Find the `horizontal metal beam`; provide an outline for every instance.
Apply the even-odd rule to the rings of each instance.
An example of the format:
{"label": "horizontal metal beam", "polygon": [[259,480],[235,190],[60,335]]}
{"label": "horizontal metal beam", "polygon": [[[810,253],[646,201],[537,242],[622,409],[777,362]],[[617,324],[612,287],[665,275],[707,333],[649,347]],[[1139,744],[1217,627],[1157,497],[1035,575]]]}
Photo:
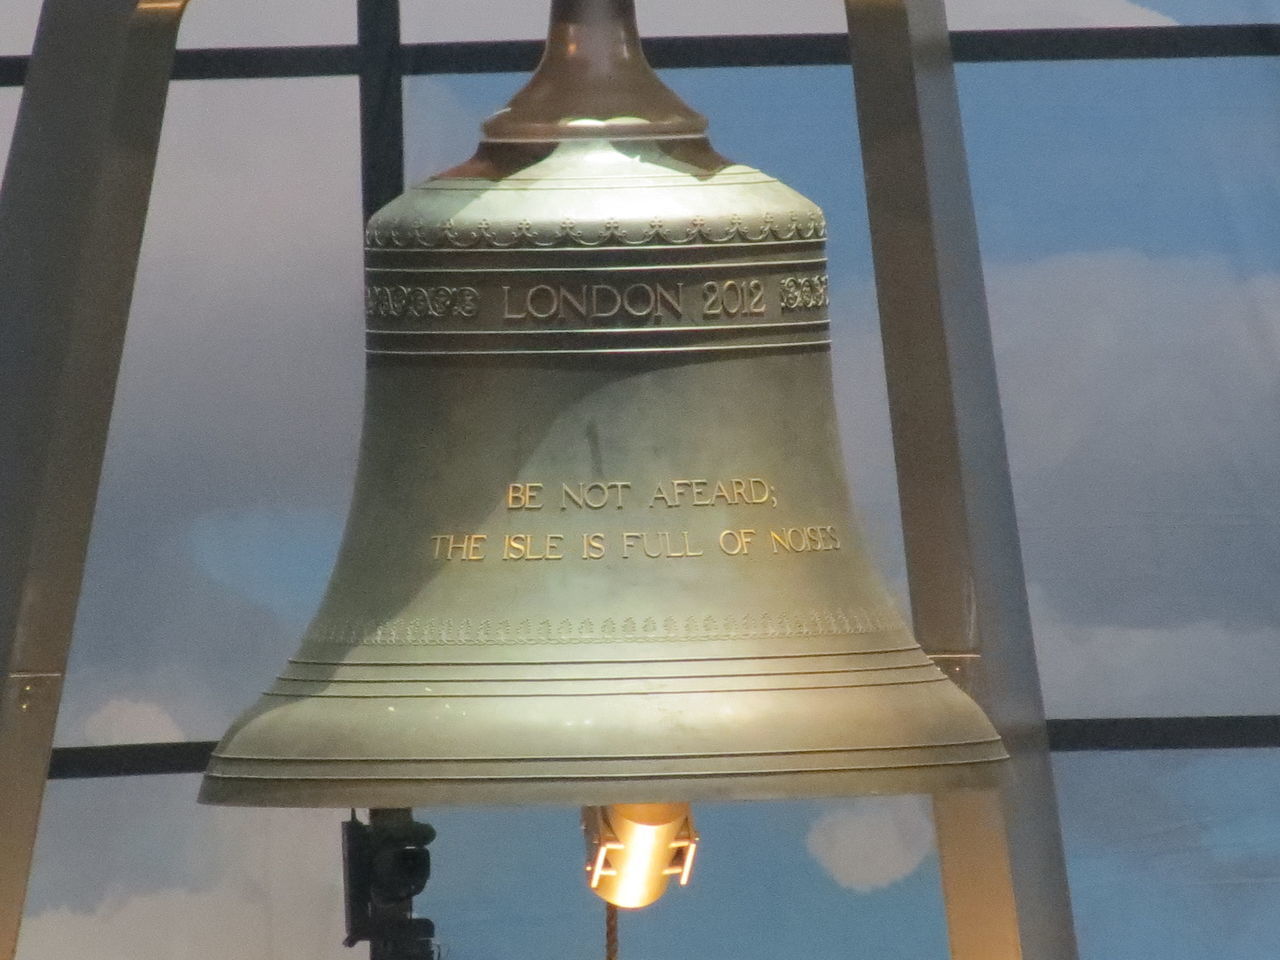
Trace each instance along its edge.
{"label": "horizontal metal beam", "polygon": [[950,34],[954,59],[958,62],[980,63],[989,62],[1201,58],[1271,56],[1280,55],[1280,24],[1254,24],[1250,25],[1225,25],[1039,29],[996,31],[961,31]]}
{"label": "horizontal metal beam", "polygon": [[49,774],[50,780],[83,779],[129,776],[142,776],[203,773],[208,764],[215,742],[210,741],[58,748],[54,749]]}
{"label": "horizontal metal beam", "polygon": [[[951,40],[954,61],[963,63],[1280,56],[1280,24],[1233,25],[952,31]],[[798,34],[790,35],[673,37],[651,38],[644,43],[652,61],[662,68],[836,65],[847,65],[847,38],[845,34]],[[357,75],[362,61],[356,45],[193,49],[178,52],[172,79],[257,79]],[[538,62],[542,41],[503,41],[405,44],[405,73],[412,74],[526,72]],[[4,56],[0,58],[0,87],[22,85],[28,57]]]}
{"label": "horizontal metal beam", "polygon": [[[1280,716],[1054,719],[1047,721],[1051,751],[1058,752],[1257,748],[1280,749]],[[126,776],[203,773],[215,744],[211,741],[55,748],[48,778],[58,780]]]}
{"label": "horizontal metal beam", "polygon": [[1228,716],[1214,717],[1066,719],[1048,721],[1051,750],[1062,752],[1085,751],[1259,748],[1280,748],[1280,716]]}

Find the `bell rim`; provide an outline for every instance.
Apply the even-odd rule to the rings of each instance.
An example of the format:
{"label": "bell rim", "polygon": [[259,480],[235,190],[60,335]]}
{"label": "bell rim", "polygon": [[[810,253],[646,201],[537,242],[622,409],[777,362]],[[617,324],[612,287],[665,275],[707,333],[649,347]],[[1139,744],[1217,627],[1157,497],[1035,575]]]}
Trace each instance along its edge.
{"label": "bell rim", "polygon": [[203,805],[284,808],[357,808],[362,809],[448,806],[587,806],[620,803],[703,803],[805,800],[884,795],[935,795],[963,789],[987,789],[1001,784],[1009,759],[998,738],[985,744],[996,748],[982,756],[926,763],[835,770],[825,769],[652,775],[643,772],[612,779],[588,776],[567,779],[563,774],[471,780],[411,778],[325,777],[310,778],[224,775],[216,772],[217,760],[203,778],[198,800]]}

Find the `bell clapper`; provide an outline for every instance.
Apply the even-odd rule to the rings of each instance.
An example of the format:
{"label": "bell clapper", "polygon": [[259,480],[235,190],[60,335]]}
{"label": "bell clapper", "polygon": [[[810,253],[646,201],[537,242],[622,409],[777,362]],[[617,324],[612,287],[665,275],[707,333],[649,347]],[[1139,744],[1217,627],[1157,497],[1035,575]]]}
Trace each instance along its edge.
{"label": "bell clapper", "polygon": [[413,915],[413,900],[425,887],[430,874],[430,856],[427,847],[437,834],[432,826],[414,821],[411,809],[371,809],[367,825],[358,819],[354,810],[342,829],[347,938],[343,942],[348,948],[366,940],[370,946],[370,960],[440,960],[433,921]]}

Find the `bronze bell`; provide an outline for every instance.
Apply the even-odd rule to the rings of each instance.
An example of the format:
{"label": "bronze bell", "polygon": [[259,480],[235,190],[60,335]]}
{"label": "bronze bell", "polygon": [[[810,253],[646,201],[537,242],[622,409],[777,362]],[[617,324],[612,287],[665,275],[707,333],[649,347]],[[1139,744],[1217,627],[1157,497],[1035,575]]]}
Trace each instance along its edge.
{"label": "bronze bell", "polygon": [[920,651],[866,553],[848,501],[833,410],[824,218],[817,206],[770,176],[719,157],[705,138],[706,122],[657,79],[639,48],[632,0],[555,0],[546,55],[530,83],[490,121],[474,158],[411,189],[374,216],[367,227],[368,396],[358,476],[344,542],[325,598],[296,655],[260,702],[237,720],[216,750],[200,795],[207,803],[385,808],[472,803],[638,804],[879,792],[923,792],[986,780],[1005,752],[987,717]]}

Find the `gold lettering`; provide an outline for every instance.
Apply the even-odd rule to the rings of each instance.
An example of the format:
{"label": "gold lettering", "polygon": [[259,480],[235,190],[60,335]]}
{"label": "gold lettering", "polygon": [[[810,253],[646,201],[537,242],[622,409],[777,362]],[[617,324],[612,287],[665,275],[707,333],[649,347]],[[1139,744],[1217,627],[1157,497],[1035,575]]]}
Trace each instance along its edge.
{"label": "gold lettering", "polygon": [[535,537],[530,534],[509,534],[504,536],[503,560],[522,560],[535,561],[564,559],[561,550],[564,534],[547,534],[535,543]]}
{"label": "gold lettering", "polygon": [[614,501],[616,509],[624,509],[624,493],[632,488],[630,482],[611,481],[607,482],[578,483],[576,491],[566,483],[562,483],[562,510],[567,510],[570,503],[579,508],[585,507],[594,510],[602,509]]}
{"label": "gold lettering", "polygon": [[739,479],[732,479],[731,483],[734,498],[732,502],[735,504],[742,503],[746,498],[746,481]]}
{"label": "gold lettering", "polygon": [[[682,531],[677,534],[667,531],[629,532],[623,534],[623,559],[630,559],[638,548],[646,559],[681,559],[704,556],[704,551],[693,549],[689,531]],[[584,537],[584,558],[599,558],[592,556],[587,537]],[[603,535],[591,535],[599,538],[598,553],[603,556]]]}
{"label": "gold lettering", "polygon": [[750,546],[756,533],[754,529],[745,529],[741,530],[727,530],[721,533],[719,540],[720,547],[724,553],[730,556],[744,555],[749,553]]}
{"label": "gold lettering", "polygon": [[595,560],[603,559],[605,555],[605,537],[603,533],[583,534],[583,546],[582,559]]}
{"label": "gold lettering", "polygon": [[674,499],[668,495],[662,482],[659,482],[649,505],[651,509],[660,498],[668,508],[678,507],[678,498]]}
{"label": "gold lettering", "polygon": [[487,535],[479,534],[464,534],[458,535],[446,534],[429,537],[433,545],[433,559],[442,560],[476,561],[484,559],[483,545],[488,540]]}
{"label": "gold lettering", "polygon": [[709,481],[705,480],[693,480],[692,487],[693,498],[692,502],[694,506],[707,506],[713,504],[713,500],[706,498],[706,490],[709,485]]}
{"label": "gold lettering", "polygon": [[840,543],[834,527],[813,525],[804,527],[793,527],[769,531],[771,547],[774,554],[781,552],[790,553],[823,552],[840,549]]}
{"label": "gold lettering", "polygon": [[582,498],[589,509],[602,509],[609,501],[609,489],[602,483],[594,482],[583,487]]}
{"label": "gold lettering", "polygon": [[507,502],[507,508],[511,510],[521,509],[536,510],[541,510],[543,506],[537,499],[544,485],[540,483],[513,483],[508,485]]}
{"label": "gold lettering", "polygon": [[630,490],[632,486],[630,482],[611,482],[606,485],[617,493],[617,509],[623,509],[624,503],[624,492]]}
{"label": "gold lettering", "polygon": [[736,502],[730,498],[730,495],[723,481],[717,481],[712,498],[712,502],[723,499],[726,505]]}
{"label": "gold lettering", "polygon": [[748,482],[750,489],[750,496],[747,501],[752,504],[760,504],[768,502],[771,493],[769,484],[765,480],[758,478],[751,478]]}
{"label": "gold lettering", "polygon": [[578,491],[576,494],[567,483],[562,483],[562,510],[567,510],[570,502],[580,509],[584,506],[582,498],[582,485],[578,484]]}
{"label": "gold lettering", "polygon": [[690,543],[690,536],[689,531],[682,531],[682,535],[684,552],[681,556],[694,557],[704,556],[704,551],[698,550],[693,550]]}

